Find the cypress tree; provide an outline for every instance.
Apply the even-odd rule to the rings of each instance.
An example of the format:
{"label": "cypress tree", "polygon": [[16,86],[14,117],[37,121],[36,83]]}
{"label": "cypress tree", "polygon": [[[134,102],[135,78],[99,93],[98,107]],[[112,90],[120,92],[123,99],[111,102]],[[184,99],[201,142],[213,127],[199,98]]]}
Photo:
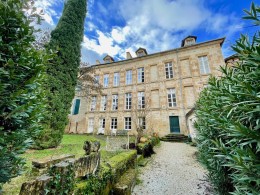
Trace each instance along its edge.
{"label": "cypress tree", "polygon": [[47,68],[48,80],[46,84],[47,96],[49,105],[47,109],[48,113],[45,117],[45,121],[44,123],[45,129],[40,137],[36,141],[36,147],[43,148],[56,147],[60,142],[62,138],[66,124],[68,123],[68,116],[70,109],[72,100],[75,94],[75,87],[77,83],[77,76],[79,69],[81,53],[81,44],[83,40],[84,30],[84,24],[86,13],[86,8],[87,4],[86,0],[69,0],[65,3],[62,15],[55,29],[51,33],[51,38],[49,44],[46,46],[51,50],[58,50],[57,54],[53,61],[51,61]]}

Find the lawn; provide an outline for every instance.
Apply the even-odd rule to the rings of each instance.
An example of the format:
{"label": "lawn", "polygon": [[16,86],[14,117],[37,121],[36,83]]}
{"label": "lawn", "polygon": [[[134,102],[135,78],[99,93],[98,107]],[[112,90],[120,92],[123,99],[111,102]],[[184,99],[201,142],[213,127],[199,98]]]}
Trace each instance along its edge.
{"label": "lawn", "polygon": [[92,141],[96,140],[100,141],[101,145],[101,162],[105,162],[110,158],[121,152],[108,152],[104,150],[106,143],[106,136],[80,135],[76,135],[70,134],[72,135],[64,135],[61,144],[56,148],[41,150],[27,150],[25,154],[21,155],[26,161],[26,165],[25,169],[24,174],[18,177],[14,178],[13,178],[11,182],[6,184],[3,186],[4,194],[8,195],[12,194],[17,195],[15,194],[19,194],[20,188],[23,182],[34,179],[37,175],[33,174],[32,167],[32,163],[31,165],[32,160],[37,160],[46,158],[50,158],[54,156],[58,156],[64,154],[73,154],[77,157],[76,158],[81,156],[84,155],[85,151],[83,149],[83,145],[86,140]]}

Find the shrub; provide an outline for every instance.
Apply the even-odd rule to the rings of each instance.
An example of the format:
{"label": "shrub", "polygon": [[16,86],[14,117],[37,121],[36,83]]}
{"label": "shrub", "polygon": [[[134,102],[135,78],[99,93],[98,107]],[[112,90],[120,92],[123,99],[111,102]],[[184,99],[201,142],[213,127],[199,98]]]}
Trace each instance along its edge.
{"label": "shrub", "polygon": [[32,11],[31,1],[7,0],[2,0],[0,3],[0,85],[0,184],[8,181],[21,173],[24,162],[20,156],[29,147],[32,142],[32,138],[37,136],[41,129],[40,123],[44,109],[44,93],[40,84],[43,82],[45,69],[43,64],[50,58],[42,51],[37,51],[31,46],[35,38],[32,33],[36,32],[29,22],[37,18],[35,13],[26,16],[24,12],[30,8]]}
{"label": "shrub", "polygon": [[[258,194],[260,190],[260,97],[260,41],[259,30],[250,42],[247,36],[241,35],[241,37],[232,48],[237,54],[239,58],[239,62],[233,67],[225,67],[221,68],[222,78],[211,77],[209,81],[209,87],[202,92],[196,106],[196,114],[197,118],[196,127],[198,131],[198,138],[199,158],[209,171],[209,177],[218,194]],[[253,3],[250,11],[244,11],[248,14],[244,19],[250,19],[255,21],[255,25],[259,25],[259,19],[260,7],[256,6]]]}

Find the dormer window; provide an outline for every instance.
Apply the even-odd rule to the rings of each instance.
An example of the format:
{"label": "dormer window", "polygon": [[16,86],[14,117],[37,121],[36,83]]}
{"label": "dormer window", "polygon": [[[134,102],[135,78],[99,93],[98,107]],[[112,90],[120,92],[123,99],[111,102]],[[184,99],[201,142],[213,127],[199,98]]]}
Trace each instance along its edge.
{"label": "dormer window", "polygon": [[147,53],[146,49],[142,48],[139,48],[136,52],[137,57],[141,57],[147,55]]}
{"label": "dormer window", "polygon": [[103,58],[103,59],[105,63],[110,63],[114,62],[114,59],[110,56],[108,55]]}
{"label": "dormer window", "polygon": [[197,37],[195,36],[190,36],[186,37],[186,38],[182,40],[181,47],[193,45],[197,42],[196,41]]}
{"label": "dormer window", "polygon": [[186,39],[185,44],[186,45],[188,46],[191,45],[195,44],[195,39],[191,38],[190,39]]}

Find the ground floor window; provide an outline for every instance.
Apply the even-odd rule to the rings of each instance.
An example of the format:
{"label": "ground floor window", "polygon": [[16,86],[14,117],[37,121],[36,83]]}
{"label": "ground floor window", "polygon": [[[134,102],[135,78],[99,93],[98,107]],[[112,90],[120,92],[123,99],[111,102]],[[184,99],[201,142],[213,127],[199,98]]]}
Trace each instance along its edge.
{"label": "ground floor window", "polygon": [[90,132],[88,133],[93,132],[94,128],[94,118],[89,118],[88,125],[88,132]]}
{"label": "ground floor window", "polygon": [[111,129],[117,129],[117,118],[111,118]]}
{"label": "ground floor window", "polygon": [[125,117],[125,130],[131,130],[131,117]]}

